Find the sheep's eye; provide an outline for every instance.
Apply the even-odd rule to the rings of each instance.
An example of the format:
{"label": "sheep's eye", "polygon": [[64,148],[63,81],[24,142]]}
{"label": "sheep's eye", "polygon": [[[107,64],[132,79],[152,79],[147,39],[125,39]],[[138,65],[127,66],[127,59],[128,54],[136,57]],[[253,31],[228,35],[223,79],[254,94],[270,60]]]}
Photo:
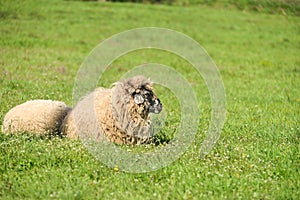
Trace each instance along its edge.
{"label": "sheep's eye", "polygon": [[144,98],[145,97],[149,97],[151,94],[151,92],[146,90],[147,91],[143,91]]}

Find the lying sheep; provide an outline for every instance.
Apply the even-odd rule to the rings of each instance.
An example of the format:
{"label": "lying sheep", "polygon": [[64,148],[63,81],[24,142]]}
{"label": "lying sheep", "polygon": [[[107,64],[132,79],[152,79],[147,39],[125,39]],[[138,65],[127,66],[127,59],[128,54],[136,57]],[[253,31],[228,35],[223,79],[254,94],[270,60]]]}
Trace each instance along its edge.
{"label": "lying sheep", "polygon": [[149,142],[152,136],[151,129],[151,125],[149,113],[159,113],[162,109],[162,105],[153,92],[151,82],[142,76],[137,76],[130,79],[121,81],[114,84],[112,89],[98,88],[93,92],[82,98],[72,110],[63,102],[47,100],[33,100],[17,106],[10,110],[5,116],[2,128],[2,133],[7,133],[30,132],[39,134],[52,133],[60,133],[65,135],[70,138],[77,138],[78,134],[82,138],[92,137],[97,139],[106,138],[110,141],[119,144],[139,144]]}
{"label": "lying sheep", "polygon": [[5,115],[2,127],[2,133],[17,133],[26,132],[35,133],[39,135],[52,134],[59,134],[60,130],[59,129],[63,120],[67,114],[71,109],[64,102],[48,100],[31,100],[33,101],[28,101],[13,108]]}
{"label": "lying sheep", "polygon": [[160,113],[162,109],[162,105],[159,100],[153,92],[151,82],[142,76],[137,76],[130,79],[121,81],[114,84],[114,87],[110,89],[98,88],[78,102],[72,111],[67,115],[62,124],[61,131],[65,133],[68,137],[76,138],[78,134],[81,138],[92,137],[96,139],[104,137],[110,141],[119,144],[142,144],[150,141],[152,136],[151,129],[151,124],[149,116],[149,113]]}

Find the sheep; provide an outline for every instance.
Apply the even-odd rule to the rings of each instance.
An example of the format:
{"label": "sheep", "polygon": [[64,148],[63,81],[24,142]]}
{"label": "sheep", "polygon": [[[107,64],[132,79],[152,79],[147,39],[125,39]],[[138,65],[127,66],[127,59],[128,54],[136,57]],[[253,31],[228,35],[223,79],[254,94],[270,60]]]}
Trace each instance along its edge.
{"label": "sheep", "polygon": [[13,133],[20,133],[24,132],[33,133],[38,135],[59,134],[59,129],[63,120],[67,114],[71,109],[71,108],[67,106],[64,102],[59,101],[45,100],[31,100],[19,105],[18,105],[13,108],[5,115],[4,120],[2,126],[2,133],[6,134]]}
{"label": "sheep", "polygon": [[78,138],[78,136],[89,137],[91,136],[101,140],[103,136],[110,141],[119,144],[141,144],[151,141],[152,134],[152,130],[149,113],[160,113],[162,109],[162,105],[160,101],[153,92],[152,84],[149,80],[142,76],[137,76],[130,79],[121,81],[114,84],[112,89],[101,88],[97,88],[91,93],[81,99],[73,109],[67,106],[64,102],[48,100],[34,100],[28,101],[13,108],[5,115],[2,127],[2,133],[15,133],[28,132],[40,135],[51,134],[57,134],[71,138]]}
{"label": "sheep", "polygon": [[149,113],[159,114],[162,109],[162,105],[160,101],[153,92],[152,84],[149,80],[142,76],[135,76],[135,77],[115,83],[111,89],[101,88],[96,88],[93,92],[82,98],[72,110],[65,118],[61,126],[61,132],[65,133],[67,137],[74,138],[80,137],[82,138],[91,137],[97,140],[105,138],[109,141],[118,144],[134,145],[139,144],[150,143],[152,136],[152,131]]}

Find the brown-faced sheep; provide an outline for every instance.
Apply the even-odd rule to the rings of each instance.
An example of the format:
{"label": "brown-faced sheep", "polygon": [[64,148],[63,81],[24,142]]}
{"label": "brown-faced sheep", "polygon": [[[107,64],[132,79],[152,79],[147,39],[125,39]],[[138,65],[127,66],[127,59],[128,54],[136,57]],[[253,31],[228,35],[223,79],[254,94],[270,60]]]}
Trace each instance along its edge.
{"label": "brown-faced sheep", "polygon": [[34,133],[39,135],[54,134],[59,134],[59,129],[63,120],[67,114],[71,109],[64,102],[48,100],[31,100],[17,106],[13,108],[5,115],[4,120],[2,126],[2,132],[6,134],[9,133],[18,133],[25,132]]}
{"label": "brown-faced sheep", "polygon": [[153,92],[151,82],[143,76],[137,76],[130,79],[121,81],[114,84],[114,87],[110,89],[98,88],[78,102],[72,111],[67,115],[62,124],[61,131],[65,133],[69,137],[74,138],[78,135],[83,138],[90,137],[98,139],[104,137],[110,141],[119,144],[140,144],[149,142],[152,136],[151,129],[151,125],[149,113],[159,113],[162,109],[162,105],[159,100]]}

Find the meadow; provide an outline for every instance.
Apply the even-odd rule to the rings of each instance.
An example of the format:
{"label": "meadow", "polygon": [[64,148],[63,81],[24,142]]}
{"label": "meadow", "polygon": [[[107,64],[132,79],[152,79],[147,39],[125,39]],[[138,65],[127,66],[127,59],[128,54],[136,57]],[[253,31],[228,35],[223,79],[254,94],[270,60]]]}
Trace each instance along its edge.
{"label": "meadow", "polygon": [[[0,68],[0,126],[8,109],[31,99],[53,99],[63,101],[71,106],[74,82],[78,69],[93,48],[110,36],[129,29],[145,27],[164,27],[184,33],[194,39],[207,51],[218,67],[226,90],[226,121],[221,135],[214,149],[205,158],[199,159],[200,148],[209,124],[211,107],[210,97],[206,86],[201,77],[188,62],[177,56],[160,50],[150,49],[139,50],[123,56],[112,63],[99,82],[99,86],[108,87],[135,66],[145,63],[160,63],[172,67],[182,74],[192,85],[196,95],[201,116],[195,140],[184,154],[169,166],[156,171],[145,173],[125,173],[116,168],[110,168],[100,162],[83,147],[80,141],[57,137],[40,137],[30,134],[8,135],[0,134],[0,199],[300,199],[300,193],[300,120],[300,21],[299,16],[287,13],[270,13],[219,6],[195,5],[191,6],[105,2],[66,1],[59,0],[35,2],[37,1],[0,1],[0,49],[1,53]],[[173,132],[180,120],[180,110],[178,102],[171,92],[157,86],[157,93],[165,107],[169,117],[162,137],[166,142],[173,137]]]}

